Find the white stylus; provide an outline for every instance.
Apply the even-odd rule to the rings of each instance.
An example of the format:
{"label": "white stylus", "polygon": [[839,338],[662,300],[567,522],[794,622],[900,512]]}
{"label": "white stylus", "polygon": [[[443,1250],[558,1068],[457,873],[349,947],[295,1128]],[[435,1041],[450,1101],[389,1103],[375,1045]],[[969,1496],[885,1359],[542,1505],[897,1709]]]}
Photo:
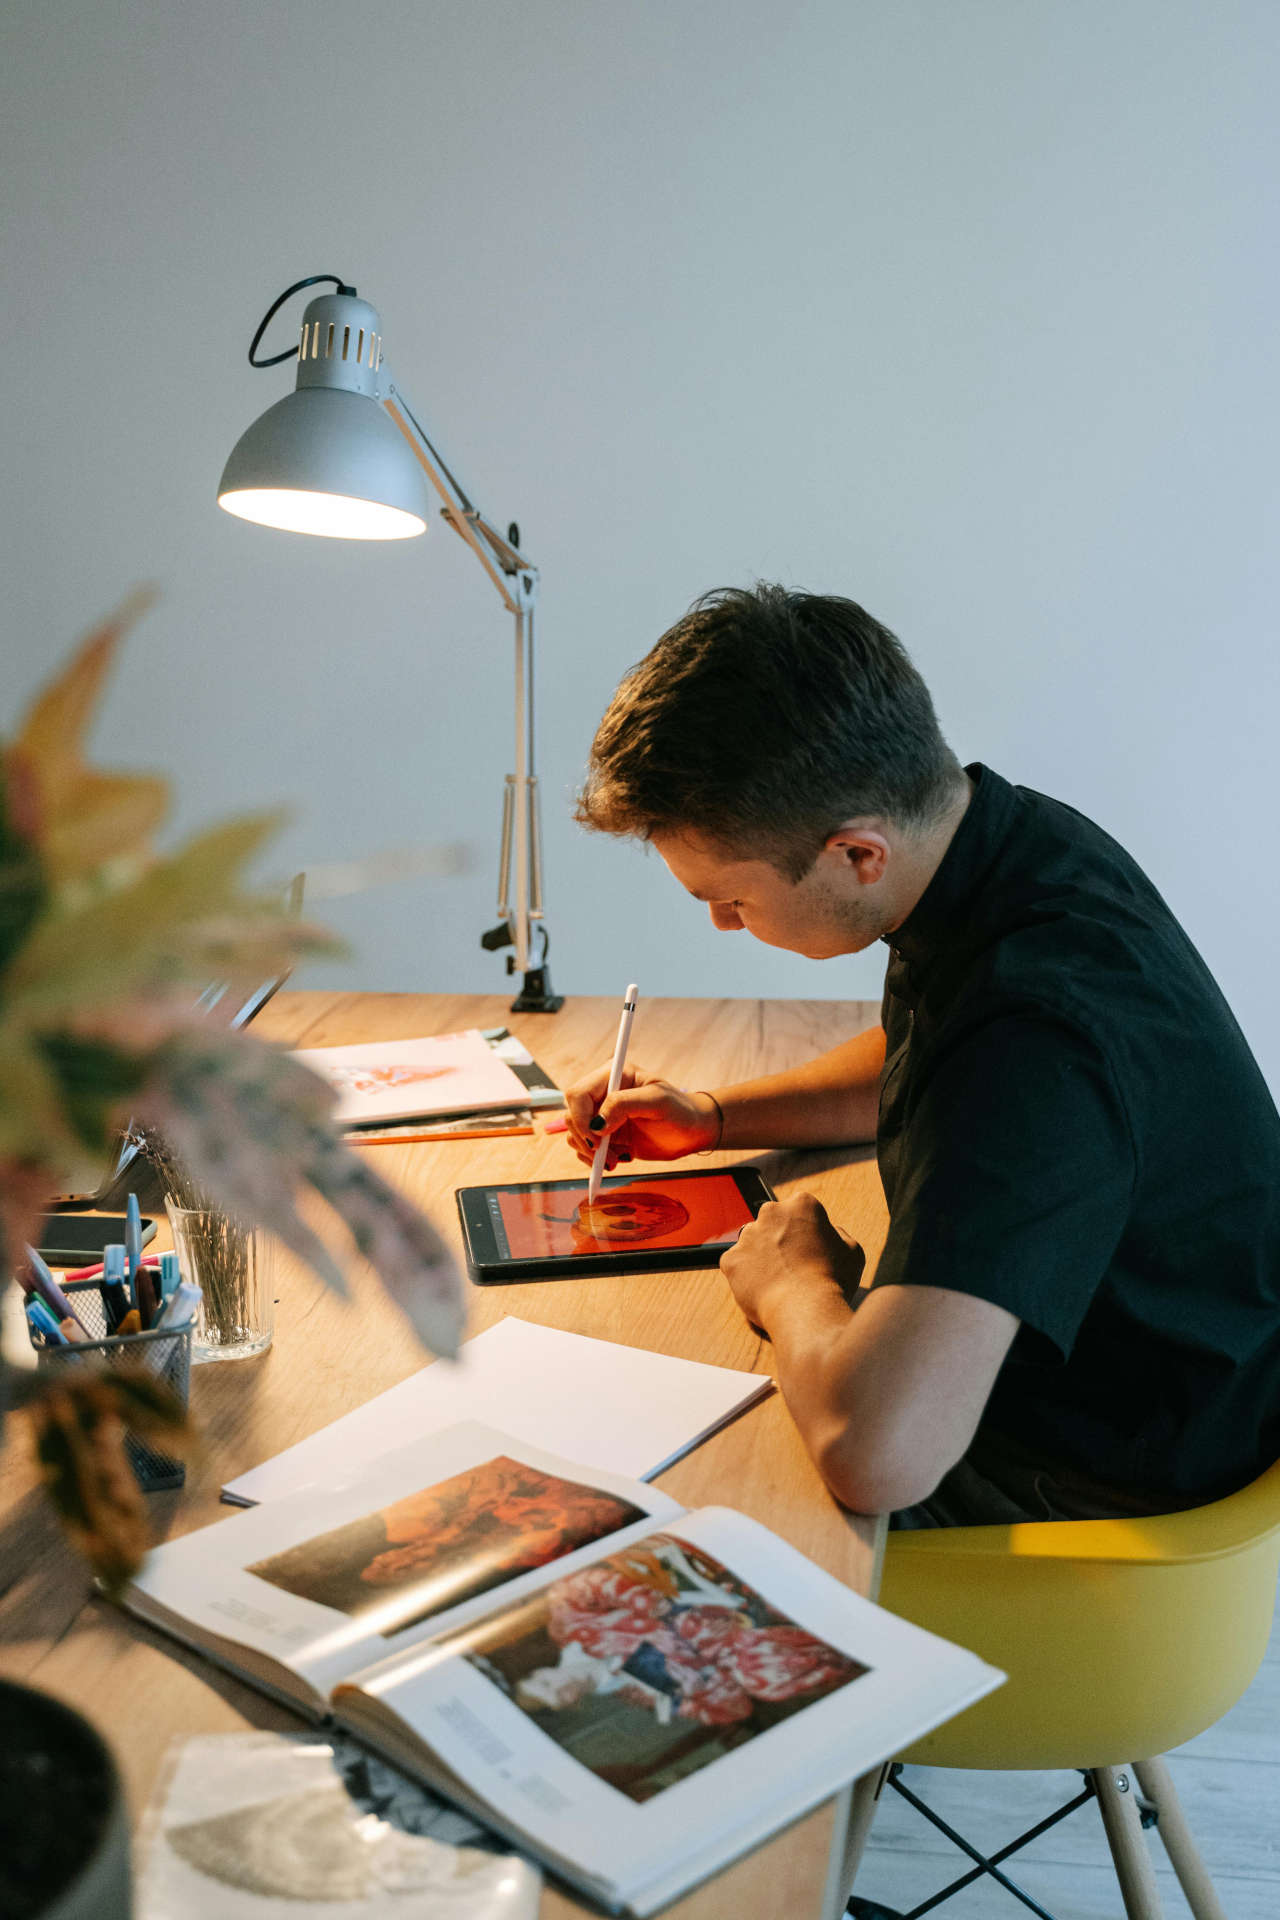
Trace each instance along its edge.
{"label": "white stylus", "polygon": [[[633,983],[627,987],[621,1014],[617,1037],[605,1099],[617,1091],[623,1073],[632,1022],[638,996],[638,987]],[[594,1203],[599,1193],[602,1175],[608,1151],[609,1135],[601,1138],[594,1155],[588,1185],[588,1204]]]}

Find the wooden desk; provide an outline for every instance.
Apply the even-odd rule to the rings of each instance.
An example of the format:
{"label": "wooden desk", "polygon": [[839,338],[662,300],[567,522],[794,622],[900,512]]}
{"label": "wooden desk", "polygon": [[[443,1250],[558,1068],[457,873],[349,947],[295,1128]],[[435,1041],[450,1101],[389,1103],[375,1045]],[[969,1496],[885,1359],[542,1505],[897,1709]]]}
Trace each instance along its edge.
{"label": "wooden desk", "polygon": [[[298,1726],[288,1713],[178,1646],[88,1599],[86,1572],[61,1541],[22,1447],[11,1444],[0,1462],[0,1671],[65,1697],[96,1721],[118,1755],[135,1811],[147,1801],[165,1745],[174,1734]],[[206,1448],[184,1491],[151,1496],[157,1537],[172,1537],[223,1516],[219,1485],[395,1383],[425,1362],[373,1277],[357,1273],[350,1303],[339,1303],[309,1271],[288,1265],[280,1288],[275,1345],[259,1359],[196,1369],[191,1401]],[[874,1591],[879,1529],[844,1512],[825,1490],[777,1394],[680,1461],[659,1483],[683,1504],[727,1503],[763,1521],[857,1591]],[[770,1349],[747,1325],[717,1271],[469,1288],[469,1334],[508,1314],[657,1351],[759,1372],[769,1371]],[[556,1016],[510,1016],[500,996],[339,995],[313,991],[282,994],[263,1012],[261,1032],[291,1044],[322,1045],[509,1024],[561,1085],[612,1054],[617,1000],[579,997]],[[690,1086],[720,1086],[800,1061],[863,1028],[879,1015],[874,1002],[643,1001],[631,1043],[634,1060]],[[841,1912],[851,1798],[847,1790],[668,1910],[673,1920],[795,1920]],[[523,1136],[368,1148],[384,1175],[408,1192],[458,1247],[453,1190],[460,1185],[563,1175],[574,1167],[563,1137]],[[719,1155],[707,1164],[756,1158],[776,1191],[812,1188],[866,1247],[870,1267],[883,1245],[886,1211],[870,1150],[839,1154]],[[546,1889],[541,1920],[567,1920],[590,1910],[557,1888]]]}

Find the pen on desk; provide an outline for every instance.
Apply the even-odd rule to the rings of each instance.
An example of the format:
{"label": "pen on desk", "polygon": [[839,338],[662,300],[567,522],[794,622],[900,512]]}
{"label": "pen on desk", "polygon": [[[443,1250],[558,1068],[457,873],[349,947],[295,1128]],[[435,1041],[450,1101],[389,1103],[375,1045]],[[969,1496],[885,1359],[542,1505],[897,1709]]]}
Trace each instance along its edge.
{"label": "pen on desk", "polygon": [[[605,1098],[609,1098],[618,1089],[624,1068],[631,1027],[638,997],[638,987],[633,982],[627,988],[621,1012],[617,1037]],[[588,1202],[593,1203],[598,1197],[604,1166],[608,1151],[608,1135],[599,1140],[592,1162],[588,1186]]]}
{"label": "pen on desk", "polygon": [[36,1292],[51,1310],[58,1321],[70,1319],[81,1325],[81,1332],[85,1331],[69,1300],[54,1278],[48,1266],[34,1247],[26,1245],[24,1249],[32,1285],[26,1290]]}
{"label": "pen on desk", "polygon": [[103,1274],[99,1289],[102,1299],[109,1334],[114,1334],[129,1309],[129,1301],[124,1282],[125,1260],[125,1249],[122,1243],[111,1243],[104,1248]]}

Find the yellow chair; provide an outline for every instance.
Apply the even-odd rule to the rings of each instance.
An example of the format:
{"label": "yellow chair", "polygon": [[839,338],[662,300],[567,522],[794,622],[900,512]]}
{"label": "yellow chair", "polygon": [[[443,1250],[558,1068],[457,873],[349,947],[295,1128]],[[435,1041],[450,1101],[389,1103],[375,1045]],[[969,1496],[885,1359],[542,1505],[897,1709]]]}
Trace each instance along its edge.
{"label": "yellow chair", "polygon": [[[1161,1754],[1211,1726],[1237,1701],[1255,1675],[1269,1637],[1280,1561],[1280,1461],[1248,1487],[1204,1507],[1157,1517],[891,1532],[879,1596],[881,1605],[982,1655],[1009,1675],[1006,1685],[912,1746],[899,1760],[927,1766],[974,1769],[1079,1769],[1089,1777],[1082,1799],[1096,1792],[1129,1920],[1159,1920],[1161,1903],[1141,1826],[1155,1823],[1196,1920],[1226,1919],[1182,1816]],[[990,1868],[986,1863],[925,1906]],[[994,1865],[1030,1837],[1024,1836],[991,1860]]]}

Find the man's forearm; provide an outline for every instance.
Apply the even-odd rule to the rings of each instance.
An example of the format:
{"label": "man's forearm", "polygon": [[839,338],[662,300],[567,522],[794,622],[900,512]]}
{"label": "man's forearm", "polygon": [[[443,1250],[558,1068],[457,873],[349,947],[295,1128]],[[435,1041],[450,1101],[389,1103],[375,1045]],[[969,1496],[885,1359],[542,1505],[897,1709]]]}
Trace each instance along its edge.
{"label": "man's forearm", "polygon": [[886,1053],[883,1028],[876,1025],[835,1049],[799,1067],[715,1092],[724,1114],[724,1126],[720,1144],[727,1148],[806,1147],[864,1144],[875,1139],[880,1081]]}

